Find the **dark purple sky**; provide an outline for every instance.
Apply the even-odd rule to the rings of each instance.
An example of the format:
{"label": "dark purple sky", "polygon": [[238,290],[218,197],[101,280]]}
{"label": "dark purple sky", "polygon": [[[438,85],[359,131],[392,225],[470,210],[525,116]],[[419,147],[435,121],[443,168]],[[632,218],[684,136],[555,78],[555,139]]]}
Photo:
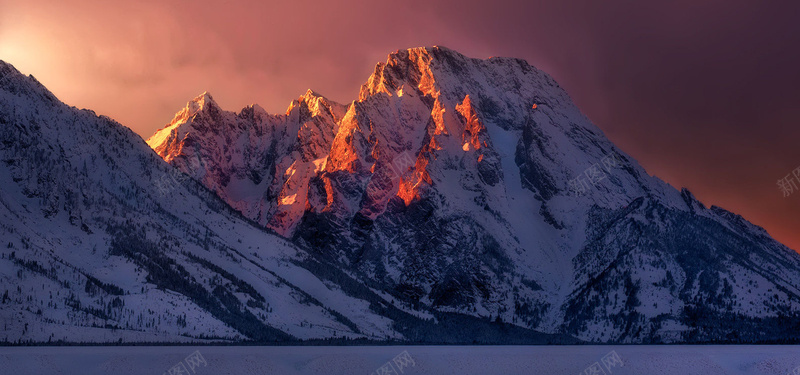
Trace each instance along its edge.
{"label": "dark purple sky", "polygon": [[215,1],[139,1],[135,2],[83,1],[0,0],[0,58],[35,76],[67,103],[109,115],[146,137],[165,124],[189,99],[208,89],[223,107],[234,110],[255,102],[274,112],[283,112],[290,101],[310,88],[344,103],[356,98],[359,87],[391,50],[426,45],[444,45],[473,57],[510,56],[523,58],[554,76],[584,111],[620,147],[640,161],[647,170],[677,187],[688,186],[705,204],[716,204],[745,216],[794,249],[800,249],[800,191],[784,199],[775,182],[800,165],[800,3],[785,1],[552,1],[537,3],[517,1],[348,1],[336,3],[312,1],[238,1],[233,5]]}

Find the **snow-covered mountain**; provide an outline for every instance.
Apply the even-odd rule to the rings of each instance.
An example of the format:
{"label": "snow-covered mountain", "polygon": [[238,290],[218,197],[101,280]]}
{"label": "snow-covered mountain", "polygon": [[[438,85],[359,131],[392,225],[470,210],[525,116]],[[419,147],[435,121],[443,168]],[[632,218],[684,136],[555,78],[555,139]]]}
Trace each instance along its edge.
{"label": "snow-covered mountain", "polygon": [[206,92],[193,100],[146,142],[165,160],[212,191],[246,217],[308,250],[311,259],[330,262],[406,310],[457,313],[551,333],[565,333],[590,341],[634,342],[797,340],[800,305],[800,256],[739,216],[717,207],[706,208],[686,190],[679,191],[647,173],[637,162],[613,145],[577,108],[563,89],[549,76],[522,60],[509,58],[472,59],[440,46],[397,51],[378,64],[354,102],[343,106],[311,91],[291,103],[285,115],[270,115],[254,104],[236,113],[222,110]]}
{"label": "snow-covered mountain", "polygon": [[[65,105],[39,83],[0,60],[0,262],[0,314],[3,326],[0,342],[181,342],[211,340],[289,341],[299,339],[351,338],[356,339],[464,342],[466,333],[456,331],[447,322],[476,321],[470,335],[486,342],[499,342],[502,332],[513,332],[521,342],[563,342],[567,337],[544,335],[521,327],[499,326],[466,316],[439,313],[429,309],[403,309],[394,306],[391,295],[365,285],[347,271],[334,266],[241,215],[206,188],[159,158],[138,135],[110,119]],[[222,111],[215,112],[209,97],[201,97],[196,107],[191,106],[182,114],[188,118],[211,114],[230,121]],[[259,108],[250,108],[252,118],[268,118]],[[262,135],[276,135],[273,127],[253,136],[253,143]],[[202,164],[209,167],[218,161],[202,159]],[[275,145],[289,149],[294,145]]]}
{"label": "snow-covered mountain", "polygon": [[0,273],[3,283],[2,312],[4,329],[0,340],[135,341],[185,341],[199,338],[237,340],[281,340],[341,336],[364,337],[395,337],[387,319],[363,309],[369,303],[346,296],[295,264],[308,257],[301,250],[274,235],[256,227],[194,181],[180,174],[157,157],[137,134],[109,119],[64,105],[34,79],[22,76],[11,66],[0,61],[0,231],[3,245]]}
{"label": "snow-covered mountain", "polygon": [[797,341],[800,316],[800,256],[742,218],[719,207],[707,208],[687,190],[679,191],[649,174],[586,119],[552,78],[521,60],[508,58],[472,59],[442,47],[400,50],[378,65],[354,102],[342,106],[310,90],[291,104],[285,114],[271,115],[255,104],[236,113],[222,110],[207,92],[194,99],[147,142],[113,120],[64,105],[39,83],[0,61],[0,312],[3,342],[96,342],[236,340],[278,341],[343,338],[421,342],[573,342],[569,336],[596,342]]}

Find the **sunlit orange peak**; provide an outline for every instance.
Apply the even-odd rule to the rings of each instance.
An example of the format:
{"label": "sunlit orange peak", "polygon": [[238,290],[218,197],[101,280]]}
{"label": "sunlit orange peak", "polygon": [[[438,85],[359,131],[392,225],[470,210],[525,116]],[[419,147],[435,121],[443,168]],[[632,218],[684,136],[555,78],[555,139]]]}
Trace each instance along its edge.
{"label": "sunlit orange peak", "polygon": [[406,181],[404,178],[399,185],[397,196],[401,198],[404,202],[406,206],[410,205],[414,200],[414,199],[418,197],[416,190],[413,185],[412,181]]}

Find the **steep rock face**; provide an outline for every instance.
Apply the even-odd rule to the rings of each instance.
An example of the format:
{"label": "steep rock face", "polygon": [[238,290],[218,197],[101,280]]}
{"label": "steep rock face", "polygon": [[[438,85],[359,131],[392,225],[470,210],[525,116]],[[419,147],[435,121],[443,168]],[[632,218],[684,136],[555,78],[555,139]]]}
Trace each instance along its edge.
{"label": "steep rock face", "polygon": [[[680,192],[645,171],[638,163],[616,147],[580,111],[552,78],[522,60],[508,58],[472,59],[440,46],[397,51],[377,66],[355,101],[345,108],[323,99],[291,118],[293,108],[302,108],[302,99],[262,135],[244,140],[242,131],[232,127],[223,135],[205,129],[222,129],[218,124],[192,125],[205,119],[199,115],[179,125],[190,128],[184,140],[169,147],[171,158],[163,150],[159,131],[149,142],[161,156],[215,190],[228,185],[219,175],[205,181],[203,175],[218,168],[220,155],[258,149],[252,159],[271,160],[252,167],[262,168],[266,192],[255,199],[235,199],[219,194],[236,209],[304,247],[310,247],[315,256],[333,261],[410,308],[428,308],[487,317],[548,332],[568,332],[586,340],[632,342],[706,340],[721,329],[698,321],[698,301],[711,295],[719,301],[707,312],[725,322],[748,318],[751,333],[765,315],[795,318],[798,307],[798,255],[742,219],[717,208],[707,209],[686,191]],[[223,170],[239,170],[246,164],[242,158],[227,158]],[[193,169],[171,160],[201,154]],[[302,131],[310,116],[316,138]],[[692,254],[718,254],[699,263]],[[235,141],[213,144],[208,139],[229,137]],[[284,147],[266,147],[267,141],[281,143]],[[736,301],[745,301],[764,308],[747,307]],[[739,257],[758,258],[752,261],[730,260]],[[686,251],[690,243],[697,251]]]}
{"label": "steep rock face", "polygon": [[336,122],[344,116],[345,107],[330,101],[309,90],[306,94],[291,103],[285,115],[270,115],[257,105],[249,106],[236,113],[221,110],[208,93],[204,93],[188,103],[167,126],[148,139],[148,144],[164,159],[198,180],[247,217],[284,235],[289,234],[306,209],[309,181],[323,166],[338,126]]}

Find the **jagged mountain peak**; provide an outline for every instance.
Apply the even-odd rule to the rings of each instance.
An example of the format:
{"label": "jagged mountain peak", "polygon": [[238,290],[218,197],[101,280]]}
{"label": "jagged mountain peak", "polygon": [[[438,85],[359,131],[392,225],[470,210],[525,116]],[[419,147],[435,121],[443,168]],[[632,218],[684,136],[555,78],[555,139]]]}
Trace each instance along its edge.
{"label": "jagged mountain peak", "polygon": [[204,92],[196,97],[191,101],[187,103],[187,107],[191,109],[193,113],[196,113],[203,110],[207,108],[216,107],[218,108],[219,106],[208,91],[204,91]]}
{"label": "jagged mountain peak", "polygon": [[373,73],[362,87],[358,99],[362,101],[370,96],[379,93],[385,93],[391,96],[402,95],[403,85],[409,85],[408,89],[414,87],[426,94],[431,94],[429,84],[432,83],[433,75],[431,69],[431,64],[434,59],[434,52],[439,47],[420,47],[403,50],[399,50],[388,55],[387,61],[377,64]]}
{"label": "jagged mountain peak", "polygon": [[[608,325],[617,313],[640,314],[642,330],[675,341],[679,335],[651,324],[668,313],[671,325],[683,325],[682,308],[693,301],[697,271],[694,258],[683,253],[685,248],[703,255],[740,251],[736,246],[750,248],[765,258],[780,257],[798,265],[798,257],[740,218],[716,208],[707,209],[687,190],[679,191],[646,172],[634,159],[622,153],[575,105],[569,96],[550,76],[520,59],[496,57],[476,60],[444,47],[422,47],[396,51],[379,63],[350,106],[339,105],[310,90],[291,103],[285,115],[278,116],[272,127],[224,127],[206,122],[194,132],[194,140],[175,147],[200,157],[201,170],[196,174],[181,163],[172,163],[197,178],[245,216],[375,282],[401,299],[426,306],[480,316],[495,316],[530,327],[553,331],[566,330],[588,340],[644,340],[622,327]],[[621,306],[580,305],[582,291],[601,286],[613,289],[620,285],[629,289],[616,291],[650,302],[651,294],[671,301],[662,309],[631,309],[635,302]],[[593,331],[586,317],[569,315],[573,309],[601,318],[604,332]],[[785,306],[799,306],[797,286],[790,286]],[[740,281],[741,295],[761,301],[769,296],[752,294]],[[649,294],[638,294],[633,285],[662,288]],[[628,267],[605,275],[602,270],[624,261]],[[686,246],[702,233],[715,233],[692,248]],[[741,270],[719,262],[715,267],[732,274]],[[641,264],[657,264],[664,268],[654,271]],[[590,284],[601,277],[609,285]],[[701,282],[715,282],[708,273]]]}
{"label": "jagged mountain peak", "polygon": [[171,122],[171,124],[184,123],[190,118],[202,112],[208,112],[206,113],[217,112],[221,110],[219,106],[208,91],[205,91],[197,96],[186,104],[186,105],[182,110],[177,113]]}
{"label": "jagged mountain peak", "polygon": [[[228,113],[222,110],[207,90],[188,102],[181,110],[177,112],[173,118],[164,128],[160,129],[149,138],[146,141],[156,152],[167,160],[174,158],[176,149],[174,146],[185,138],[189,131],[193,123],[192,119],[202,115],[209,118],[209,122],[218,123],[223,123],[221,116],[232,117],[233,113]],[[257,113],[256,108],[252,108],[250,112]]]}
{"label": "jagged mountain peak", "polygon": [[291,116],[293,111],[299,111],[298,116],[303,120],[316,116],[320,116],[326,113],[331,116],[334,122],[339,121],[344,115],[348,107],[331,100],[324,96],[310,89],[308,89],[303,95],[292,101],[286,111],[286,116]]}
{"label": "jagged mountain peak", "polygon": [[[363,100],[372,95],[383,93],[394,96],[406,93],[414,88],[421,94],[438,98],[441,93],[445,93],[448,101],[460,101],[469,93],[475,94],[490,86],[494,86],[507,80],[511,95],[518,95],[524,86],[540,86],[544,85],[558,87],[554,80],[522,59],[499,57],[484,59],[471,58],[445,47],[435,46],[405,49],[389,54],[386,62],[378,63],[369,79],[361,88],[359,99]],[[523,98],[532,104],[534,98],[528,96]],[[502,82],[492,82],[498,79]]]}

